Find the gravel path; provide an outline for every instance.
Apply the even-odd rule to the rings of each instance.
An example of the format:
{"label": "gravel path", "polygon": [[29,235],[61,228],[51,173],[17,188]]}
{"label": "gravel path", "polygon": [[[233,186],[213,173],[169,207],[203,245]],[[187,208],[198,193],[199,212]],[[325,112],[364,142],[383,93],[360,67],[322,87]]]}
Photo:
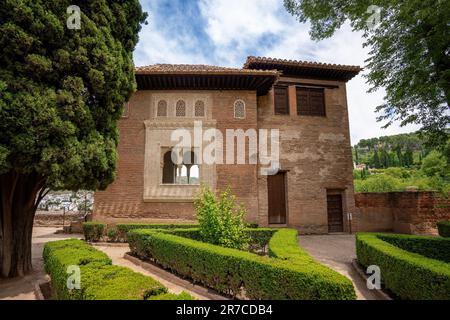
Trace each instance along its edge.
{"label": "gravel path", "polygon": [[309,252],[315,259],[351,279],[354,285],[358,300],[377,300],[378,296],[372,291],[368,289],[365,282],[352,266],[352,260],[356,258],[355,236],[346,234],[347,235],[314,235],[300,236],[299,239],[300,246]]}

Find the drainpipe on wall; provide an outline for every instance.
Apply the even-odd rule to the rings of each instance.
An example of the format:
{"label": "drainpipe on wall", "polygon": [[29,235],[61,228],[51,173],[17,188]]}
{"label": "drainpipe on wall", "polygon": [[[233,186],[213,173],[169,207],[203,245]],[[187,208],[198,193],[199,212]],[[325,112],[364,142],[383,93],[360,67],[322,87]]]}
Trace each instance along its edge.
{"label": "drainpipe on wall", "polygon": [[352,213],[348,212],[350,213],[347,213],[347,218],[349,226],[349,233],[352,234]]}

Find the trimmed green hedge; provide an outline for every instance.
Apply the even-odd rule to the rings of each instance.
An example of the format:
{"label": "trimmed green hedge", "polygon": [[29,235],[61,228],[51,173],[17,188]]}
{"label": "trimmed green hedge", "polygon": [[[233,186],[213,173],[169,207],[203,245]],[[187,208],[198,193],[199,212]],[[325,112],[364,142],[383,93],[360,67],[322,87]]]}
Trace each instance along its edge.
{"label": "trimmed green hedge", "polygon": [[448,263],[450,262],[450,239],[444,238],[435,237],[419,236],[403,235],[399,234],[394,235],[390,234],[379,234],[378,238],[402,249],[411,252],[419,254],[428,258],[439,260]]}
{"label": "trimmed green hedge", "polygon": [[82,225],[84,236],[86,240],[87,241],[92,242],[96,242],[100,241],[104,233],[106,226],[105,224],[96,222],[84,222]]}
{"label": "trimmed green hedge", "polygon": [[449,237],[450,239],[450,220],[445,220],[447,221],[441,221],[437,223],[438,231],[440,236],[445,237]]}
{"label": "trimmed green hedge", "polygon": [[[249,246],[248,250],[252,252],[264,252],[271,238],[276,231],[275,229],[265,228],[260,228],[256,229],[252,228],[249,228],[244,230],[248,235],[250,239],[249,242]],[[195,240],[202,241],[199,229],[197,228],[193,228],[189,229],[161,229],[157,231],[160,232],[168,233],[187,238]]]}
{"label": "trimmed green hedge", "polygon": [[[298,300],[321,299],[355,299],[356,297],[352,283],[348,279],[334,271],[314,262],[311,258],[297,264],[277,258],[262,257],[248,252],[213,245],[155,230],[134,230],[128,233],[129,244],[133,254],[141,258],[153,260],[164,267],[220,292],[235,297],[241,297],[245,294],[248,299],[273,299],[280,300],[287,299]],[[297,259],[303,259],[301,254]]]}
{"label": "trimmed green hedge", "polygon": [[[111,265],[111,261],[107,255],[80,240],[63,240],[45,244],[43,253],[45,268],[46,272],[50,275],[52,282],[52,288],[56,299],[63,300],[140,300],[153,299],[158,300],[159,297],[168,301],[171,296],[167,296],[167,290],[163,285],[151,278],[135,272],[127,268]],[[79,266],[81,274],[81,290],[69,290],[67,287],[67,280],[70,275],[66,273],[69,266]]]}
{"label": "trimmed green hedge", "polygon": [[[423,242],[419,240],[409,245],[405,245],[406,238],[401,235],[392,235],[368,233],[359,233],[356,238],[356,242],[357,256],[359,263],[366,267],[373,265],[379,266],[381,270],[381,276],[384,283],[384,286],[403,299],[422,300],[446,300],[450,299],[450,266],[446,262],[428,258],[419,254],[402,249],[391,243],[410,248],[419,248],[423,251]],[[421,244],[419,247],[417,243]]]}
{"label": "trimmed green hedge", "polygon": [[127,242],[127,233],[132,230],[139,229],[171,229],[182,228],[184,229],[197,228],[199,227],[198,223],[197,225],[193,224],[155,224],[135,223],[127,223],[123,224],[117,224],[116,227],[118,231],[118,239],[123,242]]}

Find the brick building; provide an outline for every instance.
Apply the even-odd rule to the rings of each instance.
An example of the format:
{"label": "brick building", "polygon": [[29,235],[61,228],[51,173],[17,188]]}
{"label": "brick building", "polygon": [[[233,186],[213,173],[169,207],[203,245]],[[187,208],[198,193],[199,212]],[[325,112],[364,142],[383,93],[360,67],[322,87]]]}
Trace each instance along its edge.
{"label": "brick building", "polygon": [[[95,193],[94,219],[113,223],[126,221],[157,222],[194,221],[193,199],[200,189],[201,182],[218,191],[229,186],[248,210],[247,220],[263,225],[295,227],[304,233],[322,233],[348,231],[347,213],[356,211],[353,190],[352,160],[346,91],[346,83],[361,71],[360,67],[249,57],[242,69],[227,68],[199,65],[155,65],[136,68],[138,91],[133,95],[119,124],[120,136],[117,180],[106,190]],[[261,173],[264,165],[254,159],[260,157],[248,150],[245,164],[224,162],[207,163],[197,160],[198,149],[193,148],[187,153],[183,148],[182,161],[175,163],[170,155],[177,143],[172,136],[173,131],[181,128],[195,136],[195,124],[201,122],[203,132],[214,129],[226,135],[226,130],[279,130],[279,160],[269,175]],[[191,162],[183,160],[185,154],[191,154]],[[248,146],[252,136],[247,135],[245,141]],[[201,148],[206,148],[206,141],[200,141]],[[225,150],[224,158],[228,157],[229,149]]]}

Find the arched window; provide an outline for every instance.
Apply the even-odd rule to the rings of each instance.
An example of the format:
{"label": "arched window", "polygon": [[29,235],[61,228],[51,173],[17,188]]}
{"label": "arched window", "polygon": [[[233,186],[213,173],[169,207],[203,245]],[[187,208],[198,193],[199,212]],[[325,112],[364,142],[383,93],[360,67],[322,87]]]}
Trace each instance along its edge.
{"label": "arched window", "polygon": [[167,102],[165,100],[161,100],[158,102],[157,111],[157,117],[167,117]]}
{"label": "arched window", "polygon": [[194,151],[187,151],[183,153],[183,161],[178,165],[173,162],[172,158],[172,154],[173,150],[169,150],[164,155],[163,174],[162,172],[163,180],[163,184],[198,184],[199,182],[200,169],[198,164],[197,157]]}
{"label": "arched window", "polygon": [[204,117],[205,115],[205,103],[203,101],[199,100],[195,102],[195,117]]}
{"label": "arched window", "polygon": [[186,104],[184,100],[179,100],[176,105],[176,116],[179,117],[185,117],[186,115]]}
{"label": "arched window", "polygon": [[236,100],[234,104],[234,118],[239,119],[245,119],[246,115],[246,109],[244,101],[240,100]]}
{"label": "arched window", "polygon": [[173,184],[175,183],[176,171],[176,165],[173,163],[172,158],[172,151],[167,151],[164,155],[164,157],[163,162],[164,160],[163,169],[163,179],[162,183],[165,184]]}

